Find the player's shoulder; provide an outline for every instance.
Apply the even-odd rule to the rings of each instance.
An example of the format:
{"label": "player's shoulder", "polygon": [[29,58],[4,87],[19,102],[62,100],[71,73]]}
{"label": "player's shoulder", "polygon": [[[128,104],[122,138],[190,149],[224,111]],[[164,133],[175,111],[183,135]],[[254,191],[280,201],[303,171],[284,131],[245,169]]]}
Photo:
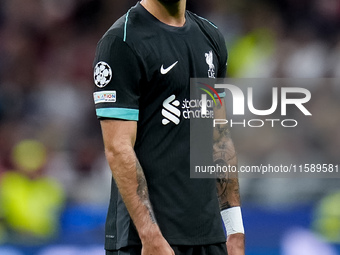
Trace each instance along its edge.
{"label": "player's shoulder", "polygon": [[127,14],[126,14],[121,17],[115,22],[114,23],[104,34],[101,39],[104,39],[108,37],[116,37],[123,38],[124,34],[124,24],[126,17]]}
{"label": "player's shoulder", "polygon": [[187,16],[191,21],[195,23],[202,33],[215,45],[217,50],[223,55],[227,54],[226,51],[226,46],[224,37],[217,25],[216,25],[211,21],[192,12],[188,11],[187,12]]}
{"label": "player's shoulder", "polygon": [[200,27],[200,29],[209,34],[213,36],[219,37],[223,36],[222,35],[217,25],[215,24],[211,21],[194,13],[190,11],[187,11],[187,13],[188,17]]}
{"label": "player's shoulder", "polygon": [[139,3],[132,7],[111,26],[102,37],[101,40],[105,40],[112,41],[112,38],[115,38],[115,40],[123,41],[124,42],[131,46],[137,41],[137,42],[142,40],[141,35],[145,34],[145,30],[146,28],[143,21],[143,14],[141,11],[141,7]]}

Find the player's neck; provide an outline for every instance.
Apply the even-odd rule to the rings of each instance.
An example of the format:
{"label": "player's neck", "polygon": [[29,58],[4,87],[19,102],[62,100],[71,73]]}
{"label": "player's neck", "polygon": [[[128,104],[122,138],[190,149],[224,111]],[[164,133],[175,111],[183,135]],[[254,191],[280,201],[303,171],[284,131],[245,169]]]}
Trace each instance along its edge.
{"label": "player's neck", "polygon": [[143,7],[160,21],[168,25],[178,27],[182,27],[185,23],[185,18],[186,0],[181,0],[175,3],[169,3],[163,2],[159,0],[142,0],[141,3]]}

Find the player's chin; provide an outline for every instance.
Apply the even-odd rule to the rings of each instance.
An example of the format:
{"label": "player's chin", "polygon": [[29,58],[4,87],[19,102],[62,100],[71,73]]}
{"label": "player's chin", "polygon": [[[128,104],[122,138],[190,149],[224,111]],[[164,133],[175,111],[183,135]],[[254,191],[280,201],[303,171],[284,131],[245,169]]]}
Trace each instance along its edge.
{"label": "player's chin", "polygon": [[180,0],[158,0],[159,2],[166,3],[176,3],[182,1]]}

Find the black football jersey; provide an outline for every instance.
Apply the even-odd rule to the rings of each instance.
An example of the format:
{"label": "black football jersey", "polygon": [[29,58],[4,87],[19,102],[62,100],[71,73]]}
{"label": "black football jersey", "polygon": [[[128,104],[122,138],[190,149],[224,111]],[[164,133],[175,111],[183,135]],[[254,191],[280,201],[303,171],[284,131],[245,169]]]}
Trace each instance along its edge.
{"label": "black football jersey", "polygon": [[[186,102],[190,95],[190,78],[213,78],[224,77],[226,72],[227,52],[223,37],[214,24],[188,11],[186,13],[186,24],[182,27],[172,27],[161,22],[148,12],[141,4],[137,3],[107,31],[98,44],[94,64],[94,80],[95,84],[94,101],[98,118],[111,118],[137,122],[137,137],[134,149],[146,176],[150,198],[158,224],[165,238],[171,245],[200,245],[225,242],[225,236],[222,225],[216,190],[216,181],[212,179],[191,179],[189,169],[189,156],[190,148],[189,133],[190,121],[184,113],[187,107]],[[140,244],[139,237],[113,180],[106,226],[106,237],[105,248],[111,250],[129,245]]]}

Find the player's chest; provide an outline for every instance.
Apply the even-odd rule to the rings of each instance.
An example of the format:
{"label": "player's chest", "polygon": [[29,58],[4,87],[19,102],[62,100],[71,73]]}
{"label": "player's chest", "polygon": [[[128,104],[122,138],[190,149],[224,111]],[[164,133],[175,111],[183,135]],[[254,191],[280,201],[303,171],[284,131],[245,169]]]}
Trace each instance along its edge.
{"label": "player's chest", "polygon": [[219,63],[218,53],[213,44],[204,38],[187,38],[183,36],[179,36],[178,38],[158,38],[158,47],[151,48],[145,62],[146,68],[146,76],[149,84],[159,86],[166,88],[170,86],[173,88],[180,88],[188,85],[190,78],[217,78]]}

